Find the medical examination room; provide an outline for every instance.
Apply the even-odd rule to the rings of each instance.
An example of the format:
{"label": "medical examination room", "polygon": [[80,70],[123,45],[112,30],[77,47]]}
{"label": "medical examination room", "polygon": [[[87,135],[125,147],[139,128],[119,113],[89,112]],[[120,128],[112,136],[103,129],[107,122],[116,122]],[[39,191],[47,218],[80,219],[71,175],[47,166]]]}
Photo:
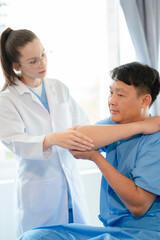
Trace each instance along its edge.
{"label": "medical examination room", "polygon": [[19,0],[0,0],[0,132],[0,240],[113,240],[156,240],[160,239],[160,115],[160,60],[160,0],[154,0]]}

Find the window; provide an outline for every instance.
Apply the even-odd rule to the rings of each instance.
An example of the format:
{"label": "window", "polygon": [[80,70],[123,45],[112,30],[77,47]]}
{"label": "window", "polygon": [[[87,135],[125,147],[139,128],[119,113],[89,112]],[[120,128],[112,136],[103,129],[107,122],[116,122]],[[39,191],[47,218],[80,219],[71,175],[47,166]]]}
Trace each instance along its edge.
{"label": "window", "polygon": [[124,64],[129,62],[136,61],[136,56],[134,47],[129,33],[125,19],[122,8],[119,5],[119,51],[120,53],[119,64]]}

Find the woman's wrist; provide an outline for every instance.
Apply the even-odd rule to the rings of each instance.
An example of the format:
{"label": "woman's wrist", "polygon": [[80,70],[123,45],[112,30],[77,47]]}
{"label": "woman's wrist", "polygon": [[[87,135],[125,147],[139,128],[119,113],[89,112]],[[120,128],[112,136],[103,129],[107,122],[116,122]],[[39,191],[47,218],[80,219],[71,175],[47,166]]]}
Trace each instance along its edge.
{"label": "woman's wrist", "polygon": [[44,139],[43,146],[44,151],[53,145],[55,145],[56,144],[55,139],[57,139],[53,136],[55,136],[55,133],[49,133],[51,134],[47,134]]}

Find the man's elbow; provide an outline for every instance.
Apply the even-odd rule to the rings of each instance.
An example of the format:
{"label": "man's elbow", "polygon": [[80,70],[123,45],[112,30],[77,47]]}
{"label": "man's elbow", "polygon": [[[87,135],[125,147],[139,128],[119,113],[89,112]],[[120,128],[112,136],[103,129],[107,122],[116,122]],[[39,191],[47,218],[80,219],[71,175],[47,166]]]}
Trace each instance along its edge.
{"label": "man's elbow", "polygon": [[132,207],[129,209],[132,215],[137,218],[141,217],[149,210],[147,209],[143,206],[135,206],[133,207]]}
{"label": "man's elbow", "polygon": [[90,137],[91,133],[90,125],[84,125],[86,126],[81,126],[76,129],[76,131],[77,131],[87,136],[88,137]]}
{"label": "man's elbow", "polygon": [[84,125],[86,126],[82,126],[76,129],[76,131],[77,131],[86,136],[90,138],[91,139],[92,139],[94,145],[93,149],[97,149],[102,146],[99,144],[99,134],[96,134],[99,132],[95,131],[95,126],[91,125]]}

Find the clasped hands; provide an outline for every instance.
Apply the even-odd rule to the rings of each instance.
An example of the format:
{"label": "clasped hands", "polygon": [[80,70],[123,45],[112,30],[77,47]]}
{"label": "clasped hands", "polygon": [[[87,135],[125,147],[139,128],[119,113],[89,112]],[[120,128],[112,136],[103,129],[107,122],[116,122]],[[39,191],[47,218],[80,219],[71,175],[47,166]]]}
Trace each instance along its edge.
{"label": "clasped hands", "polygon": [[[83,144],[84,144],[82,149],[76,150],[78,149],[69,149],[69,152],[75,157],[73,158],[80,159],[87,159],[92,160],[92,157],[97,150],[94,149],[94,147],[93,140],[80,133],[77,131],[76,131],[79,127],[80,126],[75,126],[72,128],[68,130],[76,130],[74,131],[78,134],[77,137],[83,137],[84,139]],[[91,142],[92,144],[91,146],[90,144]],[[89,144],[89,147],[88,145]]]}

